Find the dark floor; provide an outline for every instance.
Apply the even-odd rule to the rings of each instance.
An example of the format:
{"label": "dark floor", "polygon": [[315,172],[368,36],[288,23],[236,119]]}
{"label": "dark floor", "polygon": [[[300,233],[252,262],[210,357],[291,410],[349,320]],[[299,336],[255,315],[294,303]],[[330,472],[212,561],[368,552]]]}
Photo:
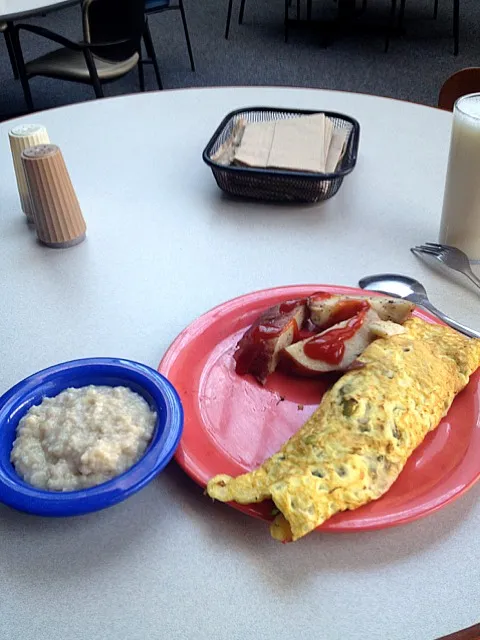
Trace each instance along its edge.
{"label": "dark floor", "polygon": [[[460,55],[453,57],[452,18],[452,0],[441,0],[438,20],[432,20],[433,0],[407,0],[405,34],[393,39],[388,53],[383,53],[384,35],[352,33],[345,35],[326,48],[321,46],[319,33],[292,27],[289,44],[283,42],[283,2],[279,0],[247,0],[244,25],[238,25],[234,17],[229,41],[223,37],[228,0],[185,0],[197,70],[191,73],[178,11],[151,17],[151,26],[162,73],[165,88],[224,85],[289,85],[347,90],[394,97],[434,105],[442,83],[453,71],[480,63],[480,3],[475,0],[462,0]],[[88,87],[58,81],[35,78],[31,83],[36,108],[41,109],[93,98],[93,91]],[[11,117],[25,110],[21,88],[18,82],[13,80],[4,43],[0,40],[0,118]],[[80,11],[78,6],[30,20],[73,38],[80,38]],[[370,0],[362,20],[385,24],[391,0]],[[107,96],[139,91],[137,73],[132,73],[124,79],[107,87]],[[23,43],[26,58],[33,57],[50,47],[35,36],[25,35]],[[330,18],[336,14],[335,0],[315,0],[314,5],[314,18]],[[147,88],[156,89],[153,73],[147,70]]]}

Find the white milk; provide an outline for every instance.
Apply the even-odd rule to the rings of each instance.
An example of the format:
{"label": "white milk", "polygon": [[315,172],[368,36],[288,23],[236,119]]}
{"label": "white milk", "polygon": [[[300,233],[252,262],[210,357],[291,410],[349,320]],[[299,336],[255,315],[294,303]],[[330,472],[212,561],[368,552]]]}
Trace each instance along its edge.
{"label": "white milk", "polygon": [[473,94],[460,98],[455,104],[449,157],[442,216],[439,241],[462,249],[468,255],[471,260],[480,261],[480,94]]}

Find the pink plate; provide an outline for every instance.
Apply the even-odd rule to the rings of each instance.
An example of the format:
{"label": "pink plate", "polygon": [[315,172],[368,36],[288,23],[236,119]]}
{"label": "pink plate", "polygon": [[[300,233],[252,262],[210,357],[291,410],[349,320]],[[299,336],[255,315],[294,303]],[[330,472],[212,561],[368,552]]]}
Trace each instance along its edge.
{"label": "pink plate", "polygon": [[[295,285],[254,292],[224,303],[198,318],[177,337],[160,363],[159,370],[176,388],[182,400],[185,416],[183,435],[175,459],[197,483],[204,487],[211,477],[220,473],[237,475],[255,468],[276,451],[301,426],[317,407],[331,381],[325,379],[309,380],[274,373],[263,388],[252,376],[240,376],[235,373],[232,355],[237,342],[243,333],[263,310],[284,300],[304,297],[320,290],[332,293],[366,295],[363,290],[348,287],[319,285]],[[406,523],[442,507],[465,492],[480,476],[479,370],[473,375],[467,388],[457,397],[448,414],[435,431],[429,434],[413,454],[393,487],[380,499],[358,509],[337,514],[318,529],[325,531],[348,531],[371,530]],[[267,502],[246,506],[230,503],[234,508],[270,522],[273,503]],[[440,322],[424,310],[417,309],[414,314],[430,322]]]}

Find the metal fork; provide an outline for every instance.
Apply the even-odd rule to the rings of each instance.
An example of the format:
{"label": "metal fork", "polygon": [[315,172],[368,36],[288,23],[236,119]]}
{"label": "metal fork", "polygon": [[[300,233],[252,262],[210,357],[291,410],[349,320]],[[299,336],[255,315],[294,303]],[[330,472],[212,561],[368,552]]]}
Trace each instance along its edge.
{"label": "metal fork", "polygon": [[423,254],[432,256],[446,266],[465,275],[480,289],[480,280],[472,271],[468,257],[463,251],[454,247],[442,244],[432,243],[425,244],[411,248],[412,253],[419,255]]}

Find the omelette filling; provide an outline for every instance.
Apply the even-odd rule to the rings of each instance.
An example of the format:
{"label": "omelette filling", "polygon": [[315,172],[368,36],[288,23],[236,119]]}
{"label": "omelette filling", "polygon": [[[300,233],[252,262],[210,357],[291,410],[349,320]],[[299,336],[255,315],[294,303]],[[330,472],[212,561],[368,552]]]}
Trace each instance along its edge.
{"label": "omelette filling", "polygon": [[280,512],[271,525],[271,533],[274,538],[284,541],[296,540],[307,534],[336,513],[357,508],[383,495],[398,477],[411,454],[447,413],[457,393],[467,385],[470,376],[480,365],[480,340],[472,340],[445,326],[430,324],[416,317],[405,321],[406,333],[373,341],[358,359],[362,366],[343,375],[324,396],[318,408],[304,426],[284,444],[280,451],[264,462],[258,469],[235,478],[220,474],[209,481],[206,492],[213,498],[224,502],[235,501],[241,504],[257,503],[271,498]]}

